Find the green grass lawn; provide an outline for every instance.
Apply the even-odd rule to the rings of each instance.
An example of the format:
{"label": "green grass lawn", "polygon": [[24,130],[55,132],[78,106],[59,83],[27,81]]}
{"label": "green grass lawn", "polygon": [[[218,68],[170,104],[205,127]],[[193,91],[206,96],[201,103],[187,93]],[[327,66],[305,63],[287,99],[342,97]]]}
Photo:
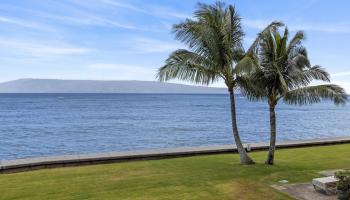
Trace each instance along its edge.
{"label": "green grass lawn", "polygon": [[123,163],[52,169],[34,171],[21,173],[0,175],[0,200],[29,199],[40,199],[44,200],[61,199],[128,199],[132,200],[183,199],[195,199],[202,200],[213,199],[217,200],[234,199],[290,199],[289,197],[273,189],[268,185],[275,184],[280,180],[286,179],[293,183],[300,182],[308,182],[314,177],[318,177],[317,172],[321,170],[345,168],[350,168],[350,144],[341,145],[279,150],[277,151],[275,167],[262,164],[266,156],[266,152],[255,152],[250,155],[259,163],[252,166],[243,166],[238,163],[238,154],[227,154],[204,156],[147,161],[139,161]]}

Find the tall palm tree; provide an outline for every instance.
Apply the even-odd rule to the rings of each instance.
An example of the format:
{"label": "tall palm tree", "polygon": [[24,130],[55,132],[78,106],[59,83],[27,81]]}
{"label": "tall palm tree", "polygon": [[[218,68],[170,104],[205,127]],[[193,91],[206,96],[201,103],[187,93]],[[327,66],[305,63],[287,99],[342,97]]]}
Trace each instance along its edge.
{"label": "tall palm tree", "polygon": [[252,100],[267,100],[269,106],[270,120],[270,144],[269,151],[266,163],[272,165],[274,162],[274,157],[276,141],[276,119],[275,108],[278,102],[283,99],[285,103],[289,104],[298,105],[316,103],[326,98],[332,100],[336,105],[341,104],[345,104],[347,97],[343,88],[332,84],[310,86],[310,83],[315,80],[330,82],[329,74],[319,66],[311,66],[306,50],[301,43],[305,39],[303,31],[297,32],[293,38],[288,42],[289,33],[286,26],[283,35],[276,29],[270,29],[259,36],[259,42],[256,43],[255,52],[259,59],[259,66],[255,72],[251,76],[253,87],[247,93],[248,98]]}
{"label": "tall palm tree", "polygon": [[[237,126],[236,117],[234,89],[240,88],[244,82],[242,76],[253,66],[254,55],[250,53],[245,53],[242,43],[244,34],[241,27],[241,22],[240,18],[232,5],[227,6],[222,2],[217,2],[212,5],[198,3],[198,8],[194,14],[194,19],[187,19],[183,22],[173,26],[173,30],[177,39],[184,43],[188,46],[189,50],[184,49],[180,49],[172,53],[166,61],[164,66],[159,69],[157,76],[160,81],[165,81],[176,78],[180,80],[188,81],[201,84],[208,85],[219,80],[224,80],[229,92],[233,135],[240,157],[241,164],[254,164],[253,160],[249,157],[242,144]],[[272,23],[269,27],[277,25]]]}

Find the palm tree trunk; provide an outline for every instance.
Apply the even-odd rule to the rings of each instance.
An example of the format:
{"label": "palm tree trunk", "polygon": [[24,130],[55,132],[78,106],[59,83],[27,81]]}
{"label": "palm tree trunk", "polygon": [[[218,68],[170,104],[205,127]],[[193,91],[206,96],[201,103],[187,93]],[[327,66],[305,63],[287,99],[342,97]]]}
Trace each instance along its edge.
{"label": "palm tree trunk", "polygon": [[239,134],[237,126],[236,116],[235,103],[235,99],[233,89],[229,89],[230,101],[231,110],[232,128],[233,134],[237,148],[238,152],[240,156],[240,160],[241,164],[245,164],[246,165],[250,164],[254,164],[254,162],[248,155],[242,144]]}
{"label": "palm tree trunk", "polygon": [[271,165],[275,164],[274,163],[274,156],[276,145],[276,120],[275,109],[275,105],[271,104],[269,104],[270,120],[270,145],[267,159],[265,163]]}

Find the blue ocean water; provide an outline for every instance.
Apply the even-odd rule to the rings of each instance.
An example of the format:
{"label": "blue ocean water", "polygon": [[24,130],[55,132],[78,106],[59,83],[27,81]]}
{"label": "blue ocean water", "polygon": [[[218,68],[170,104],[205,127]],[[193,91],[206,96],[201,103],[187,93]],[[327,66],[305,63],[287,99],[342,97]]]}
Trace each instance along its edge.
{"label": "blue ocean water", "polygon": [[[227,95],[213,94],[202,95],[178,94],[0,94],[0,160],[5,160],[32,157],[56,155],[151,149],[167,148],[189,146],[205,146],[229,144],[233,143],[230,124],[229,100]],[[277,108],[278,134],[278,140],[291,140],[345,136],[350,136],[350,106],[336,107],[330,102],[323,102],[315,105],[298,107],[279,104]],[[244,142],[268,141],[269,120],[268,108],[266,102],[249,102],[244,97],[237,95],[237,115],[240,132]]]}

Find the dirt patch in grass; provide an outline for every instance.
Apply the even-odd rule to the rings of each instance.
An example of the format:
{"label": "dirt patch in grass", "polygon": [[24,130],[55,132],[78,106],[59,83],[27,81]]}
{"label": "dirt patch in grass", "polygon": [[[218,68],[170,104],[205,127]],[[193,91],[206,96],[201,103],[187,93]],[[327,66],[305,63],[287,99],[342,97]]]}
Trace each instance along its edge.
{"label": "dirt patch in grass", "polygon": [[229,198],[227,199],[233,199],[231,200],[239,199],[256,200],[258,196],[259,198],[257,199],[261,200],[276,199],[292,199],[285,195],[280,193],[271,188],[268,188],[263,185],[261,185],[261,183],[249,181],[241,180],[240,180],[233,182],[224,184],[216,185],[216,188],[227,195]]}

